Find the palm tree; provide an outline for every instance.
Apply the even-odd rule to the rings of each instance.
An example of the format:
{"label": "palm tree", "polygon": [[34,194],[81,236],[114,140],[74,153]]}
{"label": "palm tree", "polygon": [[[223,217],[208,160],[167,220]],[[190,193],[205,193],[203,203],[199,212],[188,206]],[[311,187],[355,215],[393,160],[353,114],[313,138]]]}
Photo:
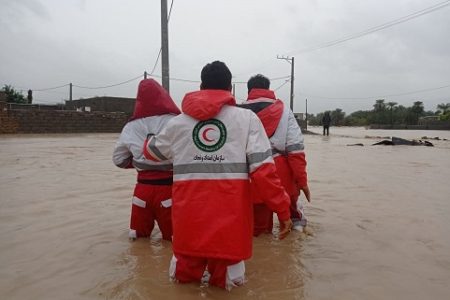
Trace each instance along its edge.
{"label": "palm tree", "polygon": [[442,104],[437,105],[438,112],[441,114],[445,114],[450,111],[450,103],[445,103],[447,104],[442,103]]}
{"label": "palm tree", "polygon": [[398,104],[395,102],[388,102],[387,104],[390,108],[390,122],[392,128],[393,125],[393,108]]}
{"label": "palm tree", "polygon": [[424,107],[423,102],[419,101],[415,101],[417,102],[414,102],[412,108],[411,106],[411,110],[415,115],[415,124],[417,124],[420,116],[424,113]]}
{"label": "palm tree", "polygon": [[385,109],[385,102],[384,104],[385,99],[378,99],[377,101],[376,99],[376,103],[373,106],[375,111],[377,112],[382,111]]}

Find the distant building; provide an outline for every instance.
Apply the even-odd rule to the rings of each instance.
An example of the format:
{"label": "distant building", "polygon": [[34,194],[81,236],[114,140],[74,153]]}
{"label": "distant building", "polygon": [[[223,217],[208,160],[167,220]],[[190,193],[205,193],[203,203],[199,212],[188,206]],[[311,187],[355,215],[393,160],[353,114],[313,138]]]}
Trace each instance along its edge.
{"label": "distant building", "polygon": [[305,114],[303,113],[294,113],[294,115],[297,121],[301,121],[305,120]]}
{"label": "distant building", "polygon": [[303,113],[294,113],[294,116],[302,131],[305,132],[307,128],[307,124],[305,116],[307,116]]}
{"label": "distant building", "polygon": [[65,101],[65,110],[72,110],[90,112],[98,111],[109,112],[123,112],[131,116],[133,112],[135,103],[135,98],[113,97],[104,96],[102,97],[96,97],[69,101]]}
{"label": "distant building", "polygon": [[418,125],[428,125],[437,124],[441,123],[441,122],[438,115],[434,115],[436,116],[427,116],[419,118],[418,123]]}

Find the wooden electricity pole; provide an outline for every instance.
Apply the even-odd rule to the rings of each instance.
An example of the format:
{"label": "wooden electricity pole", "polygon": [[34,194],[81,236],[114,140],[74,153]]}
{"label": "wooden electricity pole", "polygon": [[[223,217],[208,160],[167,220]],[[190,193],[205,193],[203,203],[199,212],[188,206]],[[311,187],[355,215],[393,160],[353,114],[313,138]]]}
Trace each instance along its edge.
{"label": "wooden electricity pole", "polygon": [[291,79],[290,100],[290,108],[293,112],[294,94],[294,57],[290,57],[286,56],[286,57],[277,55],[277,59],[282,59],[286,61],[291,64]]}
{"label": "wooden electricity pole", "polygon": [[162,72],[162,84],[165,89],[170,93],[170,87],[169,66],[169,57],[168,48],[169,50],[168,41],[168,17],[167,4],[167,0],[161,0],[161,52],[162,58],[161,56]]}

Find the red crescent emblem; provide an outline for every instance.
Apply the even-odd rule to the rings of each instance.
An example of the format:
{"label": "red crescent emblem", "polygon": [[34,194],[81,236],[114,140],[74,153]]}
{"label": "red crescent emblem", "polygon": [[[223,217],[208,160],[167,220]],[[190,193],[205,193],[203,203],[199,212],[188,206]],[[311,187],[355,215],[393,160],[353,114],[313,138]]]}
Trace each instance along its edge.
{"label": "red crescent emblem", "polygon": [[210,142],[216,141],[213,139],[209,139],[207,136],[207,132],[209,132],[211,130],[215,131],[214,130],[213,128],[208,128],[204,130],[202,134],[202,137],[205,141]]}

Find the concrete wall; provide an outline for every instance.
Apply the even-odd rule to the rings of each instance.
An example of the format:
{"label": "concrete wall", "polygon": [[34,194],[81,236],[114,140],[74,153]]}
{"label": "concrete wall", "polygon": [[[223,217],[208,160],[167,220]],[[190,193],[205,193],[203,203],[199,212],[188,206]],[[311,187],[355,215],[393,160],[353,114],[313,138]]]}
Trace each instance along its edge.
{"label": "concrete wall", "polygon": [[91,112],[97,111],[108,112],[124,112],[131,116],[134,110],[135,100],[134,98],[110,97],[104,96],[106,97],[98,97],[83,99],[68,101],[65,102],[65,110],[79,110],[84,111],[88,106]]}
{"label": "concrete wall", "polygon": [[22,109],[33,110],[64,110],[64,105],[62,104],[56,104],[52,105],[46,104],[27,104],[11,103],[7,103],[7,109],[12,110]]}
{"label": "concrete wall", "polygon": [[65,111],[43,110],[6,109],[6,103],[0,101],[0,134],[5,133],[74,133],[97,132],[120,132],[129,117],[126,113],[120,112],[87,112]]}

